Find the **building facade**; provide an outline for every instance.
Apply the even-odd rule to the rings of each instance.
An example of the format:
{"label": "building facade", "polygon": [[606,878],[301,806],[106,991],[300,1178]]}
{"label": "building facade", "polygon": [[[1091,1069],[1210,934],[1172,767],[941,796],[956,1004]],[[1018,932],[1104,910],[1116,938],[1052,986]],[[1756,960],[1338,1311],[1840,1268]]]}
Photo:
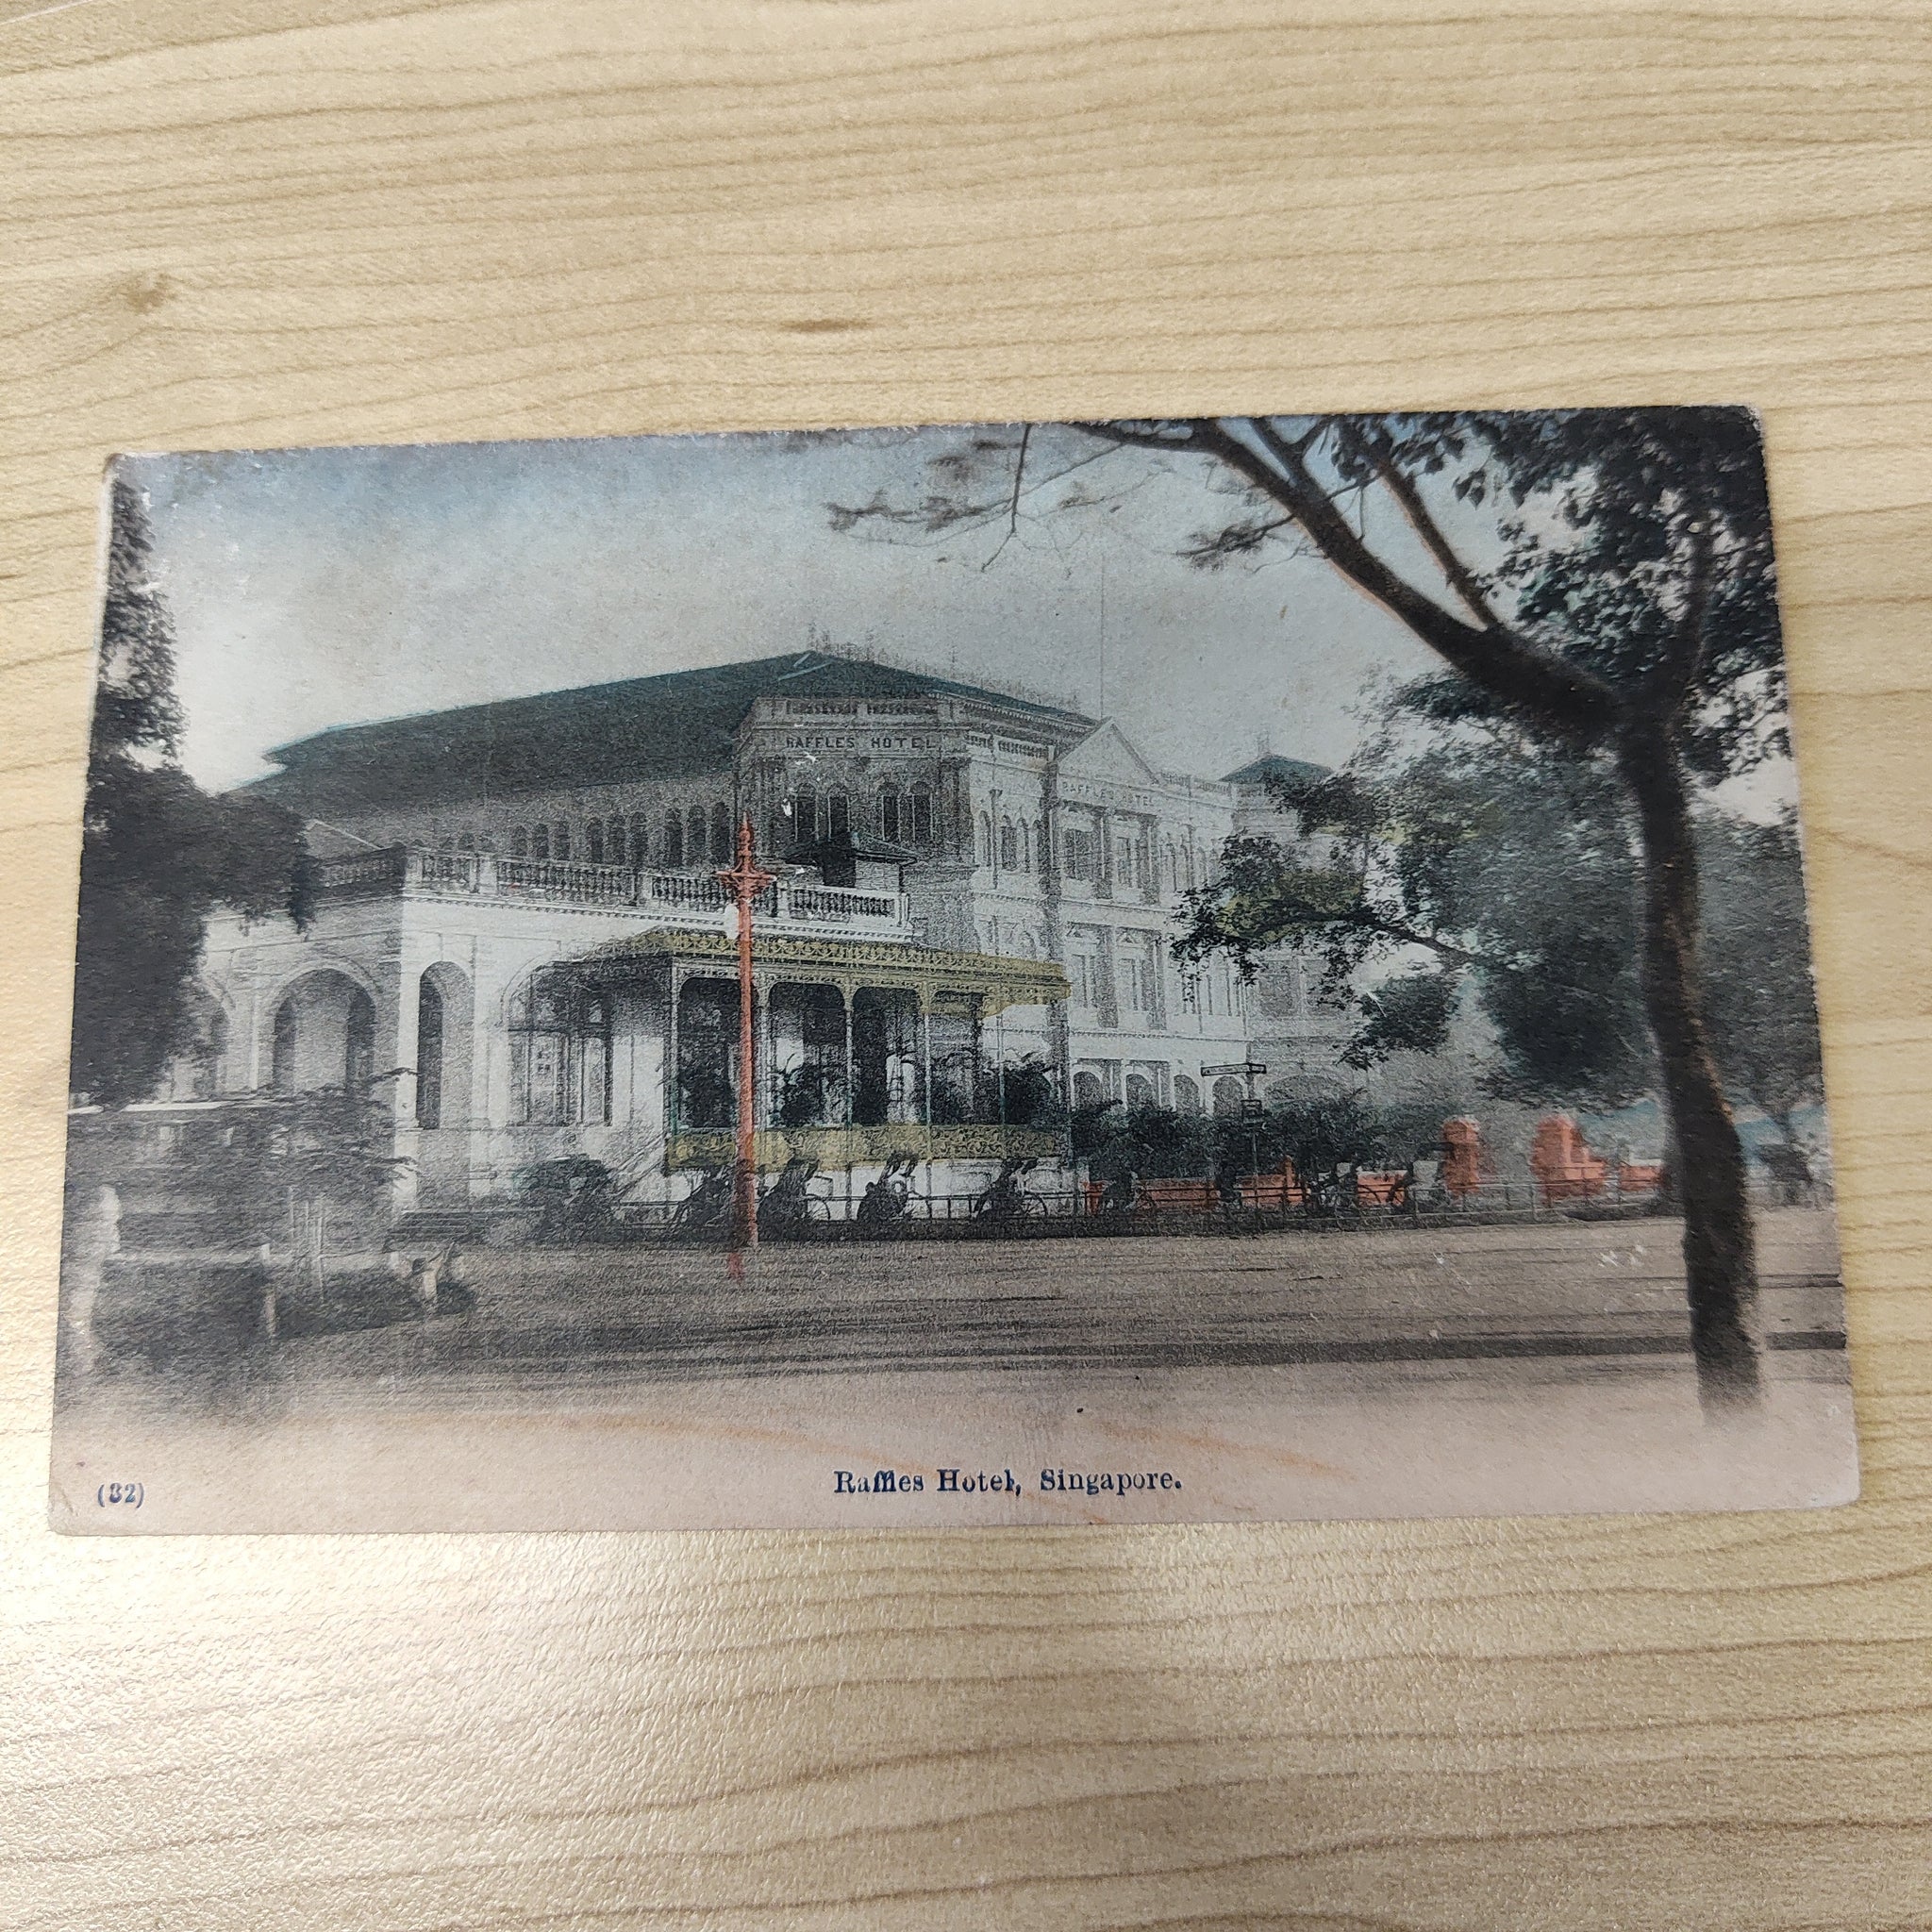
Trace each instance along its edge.
{"label": "building facade", "polygon": [[604,1162],[633,1194],[670,1193],[726,1157],[736,1074],[735,918],[715,877],[743,817],[779,877],[756,911],[761,1162],[797,1152],[851,1174],[907,1158],[946,1168],[961,1187],[1000,1158],[1057,1158],[1062,1141],[1042,1124],[1061,1102],[1228,1108],[1245,1091],[1224,1067],[1252,1058],[1254,1000],[1224,960],[1183,973],[1169,953],[1187,891],[1207,882],[1257,781],[1221,782],[1157,770],[1113,724],[1020,696],[819,651],[326,732],[282,749],[259,790],[301,813],[317,858],[317,912],[308,929],[218,915],[205,955],[209,1023],[203,1090],[230,1093],[390,1081],[399,1144],[425,1205],[503,1197],[534,1162],[580,1157]]}

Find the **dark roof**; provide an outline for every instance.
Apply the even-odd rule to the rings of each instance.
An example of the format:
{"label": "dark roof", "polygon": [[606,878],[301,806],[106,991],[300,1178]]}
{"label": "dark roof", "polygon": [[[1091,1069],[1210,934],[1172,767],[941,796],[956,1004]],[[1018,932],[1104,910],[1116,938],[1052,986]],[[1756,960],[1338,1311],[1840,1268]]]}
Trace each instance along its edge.
{"label": "dark roof", "polygon": [[1331,775],[1327,768],[1308,761],[1268,753],[1224,776],[1223,782],[1230,784],[1261,784],[1271,778],[1301,783],[1324,779]]}
{"label": "dark roof", "polygon": [[735,730],[759,697],[908,698],[933,695],[968,699],[1023,714],[1041,731],[1072,741],[1089,734],[1095,722],[1077,713],[952,679],[808,649],[748,662],[672,673],[328,730],[275,749],[267,756],[281,768],[249,787],[317,813],[638,779],[694,776],[729,769]]}

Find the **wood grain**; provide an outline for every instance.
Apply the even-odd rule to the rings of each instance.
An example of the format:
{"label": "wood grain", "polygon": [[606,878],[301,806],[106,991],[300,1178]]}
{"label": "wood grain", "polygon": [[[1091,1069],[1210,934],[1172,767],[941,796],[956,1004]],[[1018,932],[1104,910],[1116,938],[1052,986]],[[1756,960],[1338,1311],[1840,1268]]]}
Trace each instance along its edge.
{"label": "wood grain", "polygon": [[[274,1927],[1874,1927],[1932,1924],[1932,42],[1923,3],[1316,0],[1311,5],[715,0],[713,4],[13,1],[0,8],[0,995],[4,1324],[0,1362],[0,1924],[92,1932]],[[114,449],[1257,408],[1698,399],[1758,404],[1771,439],[1841,1179],[1866,1500],[1818,1516],[951,1535],[61,1541],[43,1528],[60,1117],[98,473]]]}

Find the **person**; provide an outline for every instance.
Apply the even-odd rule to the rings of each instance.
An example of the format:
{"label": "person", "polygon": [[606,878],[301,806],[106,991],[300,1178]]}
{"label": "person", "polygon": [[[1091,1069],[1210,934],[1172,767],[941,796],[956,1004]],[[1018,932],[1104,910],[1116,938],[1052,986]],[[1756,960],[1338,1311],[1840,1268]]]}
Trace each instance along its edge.
{"label": "person", "polygon": [[694,1186],[674,1210],[671,1223],[675,1227],[704,1228],[715,1226],[726,1217],[732,1206],[732,1184],[730,1174],[724,1169],[710,1168],[702,1171]]}
{"label": "person", "polygon": [[1224,1151],[1216,1163],[1214,1180],[1216,1191],[1221,1207],[1225,1210],[1238,1210],[1243,1206],[1238,1163],[1231,1153]]}
{"label": "person", "polygon": [[1811,1150],[1802,1139],[1794,1136],[1788,1141],[1766,1142],[1758,1151],[1758,1158],[1778,1188],[1781,1205],[1788,1207],[1809,1205],[1815,1198],[1816,1187]]}
{"label": "person", "polygon": [[1023,1219],[1027,1211],[1028,1199],[1020,1176],[1036,1165],[1032,1160],[1007,1159],[995,1179],[973,1201],[972,1217],[1003,1222]]}
{"label": "person", "polygon": [[809,1220],[812,1198],[808,1184],[817,1173],[817,1160],[796,1156],[789,1158],[784,1169],[766,1194],[758,1209],[760,1232],[789,1232]]}
{"label": "person", "polygon": [[409,1291],[420,1314],[425,1317],[435,1314],[440,1264],[435,1257],[423,1256],[415,1258],[411,1266],[408,1280]]}
{"label": "person", "polygon": [[876,1225],[904,1217],[909,1199],[909,1173],[913,1159],[906,1158],[904,1174],[900,1169],[900,1157],[893,1157],[877,1178],[868,1185],[859,1204],[856,1218],[860,1224]]}
{"label": "person", "polygon": [[92,1190],[92,1197],[70,1215],[69,1231],[62,1256],[61,1303],[67,1332],[66,1364],[84,1374],[98,1366],[100,1350],[94,1324],[95,1304],[108,1265],[120,1252],[122,1207],[116,1188],[103,1183]]}

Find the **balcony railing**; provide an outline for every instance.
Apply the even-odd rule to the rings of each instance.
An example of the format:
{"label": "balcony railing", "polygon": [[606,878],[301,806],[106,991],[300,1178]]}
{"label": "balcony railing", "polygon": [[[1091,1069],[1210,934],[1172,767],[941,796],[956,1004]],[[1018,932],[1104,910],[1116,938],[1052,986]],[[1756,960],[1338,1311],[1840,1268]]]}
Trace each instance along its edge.
{"label": "balcony railing", "polygon": [[[491,854],[437,852],[399,845],[318,861],[315,874],[316,891],[325,898],[402,896],[535,903],[635,912],[645,924],[728,925],[730,896],[709,872],[658,872],[573,861],[508,858]],[[758,896],[756,915],[779,924],[894,935],[909,930],[904,894],[825,886],[813,882],[780,881]]]}

